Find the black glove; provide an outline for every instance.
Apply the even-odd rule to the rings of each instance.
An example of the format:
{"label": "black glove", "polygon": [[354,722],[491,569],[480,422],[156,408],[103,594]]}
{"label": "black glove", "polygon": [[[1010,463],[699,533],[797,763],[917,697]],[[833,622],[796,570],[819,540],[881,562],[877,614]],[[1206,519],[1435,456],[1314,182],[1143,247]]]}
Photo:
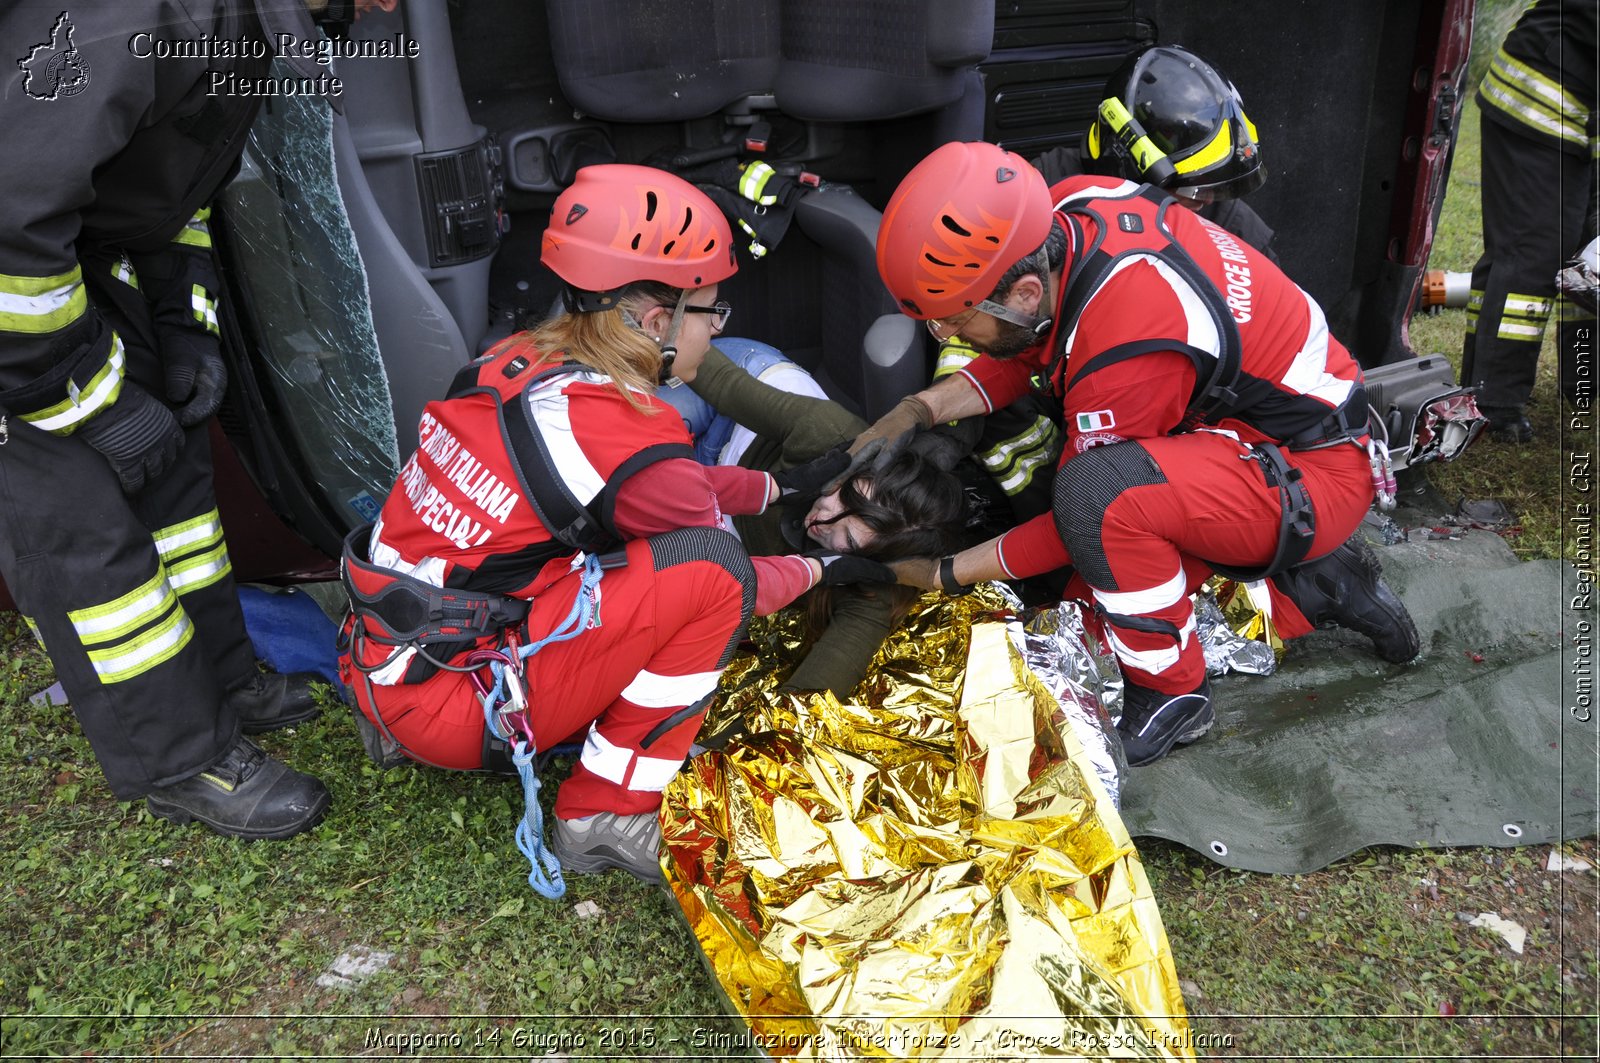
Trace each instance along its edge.
{"label": "black glove", "polygon": [[931,430],[919,433],[911,441],[908,449],[917,453],[927,462],[946,472],[952,472],[961,459],[972,453],[983,427],[982,418],[975,417],[958,422],[954,425],[940,425]]}
{"label": "black glove", "polygon": [[850,466],[850,457],[842,447],[830,451],[806,463],[772,474],[779,488],[778,501],[789,501],[793,495],[813,499],[822,493],[822,488],[830,483]]}
{"label": "black glove", "polygon": [[972,586],[960,584],[954,576],[954,555],[947,555],[942,558],[907,558],[891,562],[890,567],[900,584],[924,590],[938,590],[950,596],[964,595],[972,590]]}
{"label": "black glove", "polygon": [[117,400],[77,429],[76,434],[102,454],[118,475],[125,493],[134,494],[171,467],[184,442],[183,430],[170,410],[137,385],[125,380]]}
{"label": "black glove", "polygon": [[886,565],[857,555],[823,552],[817,552],[805,555],[818,560],[822,567],[822,574],[818,585],[835,586],[863,583],[893,584],[897,581],[895,571]]}
{"label": "black glove", "polygon": [[185,428],[203,422],[218,410],[225,394],[228,377],[216,338],[193,329],[166,328],[161,331],[159,342],[164,371],[164,384],[167,399],[176,406],[176,420]]}
{"label": "black glove", "polygon": [[849,449],[851,462],[841,475],[824,487],[824,494],[852,477],[870,462],[874,471],[882,471],[902,452],[907,448],[918,432],[931,428],[933,424],[933,413],[927,403],[913,395],[905,398],[854,439]]}

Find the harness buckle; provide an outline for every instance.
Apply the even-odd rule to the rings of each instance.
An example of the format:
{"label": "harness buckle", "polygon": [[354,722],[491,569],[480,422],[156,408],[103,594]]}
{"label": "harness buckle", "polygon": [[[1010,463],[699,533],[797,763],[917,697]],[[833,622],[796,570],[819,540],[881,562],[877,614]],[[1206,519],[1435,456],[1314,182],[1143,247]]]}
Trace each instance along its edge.
{"label": "harness buckle", "polygon": [[520,715],[526,708],[527,702],[525,685],[519,670],[508,666],[504,671],[502,678],[505,694],[500,711],[503,715]]}

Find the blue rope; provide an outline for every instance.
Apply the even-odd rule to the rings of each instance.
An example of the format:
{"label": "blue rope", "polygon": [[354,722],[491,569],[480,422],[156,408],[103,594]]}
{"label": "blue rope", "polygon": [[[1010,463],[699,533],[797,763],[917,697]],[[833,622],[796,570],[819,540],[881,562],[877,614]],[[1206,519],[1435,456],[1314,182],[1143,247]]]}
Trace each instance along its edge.
{"label": "blue rope", "polygon": [[[560,899],[566,888],[558,858],[544,843],[543,816],[538,796],[541,785],[532,765],[537,751],[532,741],[508,735],[500,724],[497,707],[504,699],[504,663],[496,661],[490,667],[495,682],[483,699],[486,726],[496,737],[511,744],[512,756],[524,789],[525,812],[515,831],[516,846],[530,862],[529,884],[537,893],[549,899]],[[571,610],[563,622],[544,638],[519,648],[519,659],[524,660],[550,644],[568,640],[600,624],[597,588],[603,573],[597,558],[591,555],[585,558],[582,579]]]}

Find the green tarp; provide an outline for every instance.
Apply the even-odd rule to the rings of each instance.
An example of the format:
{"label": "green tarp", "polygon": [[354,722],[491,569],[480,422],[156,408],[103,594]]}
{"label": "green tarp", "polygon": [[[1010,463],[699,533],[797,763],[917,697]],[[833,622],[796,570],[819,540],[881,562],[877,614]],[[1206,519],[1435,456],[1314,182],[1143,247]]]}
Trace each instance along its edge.
{"label": "green tarp", "polygon": [[1527,845],[1594,834],[1597,823],[1597,718],[1592,701],[1594,610],[1572,607],[1584,589],[1572,565],[1558,561],[1518,562],[1502,539],[1488,531],[1470,531],[1458,540],[1374,544],[1389,580],[1407,603],[1422,635],[1423,654],[1410,665],[1389,665],[1373,655],[1366,640],[1344,631],[1318,632],[1290,644],[1287,658],[1272,677],[1230,675],[1212,682],[1218,722],[1206,738],[1149,767],[1134,769],[1124,788],[1122,813],[1131,834],[1171,839],[1233,867],[1277,873],[1310,872],[1365,846]]}

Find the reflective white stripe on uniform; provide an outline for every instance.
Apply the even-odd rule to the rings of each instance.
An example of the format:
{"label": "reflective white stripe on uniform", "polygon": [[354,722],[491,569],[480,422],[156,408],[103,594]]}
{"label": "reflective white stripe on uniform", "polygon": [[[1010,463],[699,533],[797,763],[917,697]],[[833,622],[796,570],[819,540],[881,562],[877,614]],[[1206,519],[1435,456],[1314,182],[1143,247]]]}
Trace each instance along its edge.
{"label": "reflective white stripe on uniform", "polygon": [[1176,664],[1180,659],[1181,651],[1187,644],[1190,637],[1197,629],[1192,615],[1180,631],[1177,645],[1148,650],[1135,650],[1123,643],[1114,630],[1107,628],[1106,634],[1118,659],[1123,665],[1151,674],[1158,674]]}
{"label": "reflective white stripe on uniform", "polygon": [[1492,60],[1489,72],[1480,86],[1485,102],[1516,118],[1528,126],[1574,144],[1583,145],[1587,139],[1585,128],[1589,117],[1588,111],[1577,97],[1565,91],[1560,84],[1508,55],[1502,49]]}
{"label": "reflective white stripe on uniform", "polygon": [[1504,313],[1533,317],[1548,317],[1552,304],[1552,300],[1530,295],[1508,294],[1504,302]]}
{"label": "reflective white stripe on uniform", "polygon": [[633,755],[630,750],[615,745],[600,734],[595,724],[591,723],[579,761],[592,773],[617,785],[623,785],[629,762]]}
{"label": "reflective white stripe on uniform", "polygon": [[[218,511],[214,509],[197,517],[156,531],[154,537],[156,548],[167,570],[169,581],[178,594],[189,593],[215,583],[231,572],[231,564],[223,538],[223,532]],[[206,548],[200,552],[193,552],[202,547]]]}
{"label": "reflective white stripe on uniform", "polygon": [[1175,576],[1161,584],[1141,591],[1111,592],[1094,589],[1093,594],[1095,599],[1108,613],[1135,616],[1153,613],[1169,607],[1186,596],[1187,575],[1180,565]]}
{"label": "reflective white stripe on uniform", "polygon": [[739,193],[746,198],[761,205],[774,205],[777,201],[777,196],[765,192],[766,185],[776,174],[775,169],[765,162],[755,161],[746,166],[739,180],[738,187]]}
{"label": "reflective white stripe on uniform", "polygon": [[1072,203],[1103,197],[1114,197],[1130,195],[1139,187],[1136,183],[1120,178],[1104,177],[1105,184],[1096,183],[1089,185],[1057,201],[1053,208],[1058,212],[1065,211]]}
{"label": "reflective white stripe on uniform", "polygon": [[214,509],[196,518],[158,530],[153,537],[158,552],[164,560],[180,555],[190,548],[220,539],[223,533],[218,512]]}
{"label": "reflective white stripe on uniform", "polygon": [[1501,339],[1528,341],[1536,341],[1542,339],[1543,330],[1541,326],[1523,323],[1503,318],[1497,330],[1497,337]]}
{"label": "reflective white stripe on uniform", "polygon": [[1523,341],[1539,341],[1542,337],[1545,325],[1553,309],[1553,300],[1543,297],[1509,292],[1503,301],[1501,318],[1497,334],[1500,339]]}
{"label": "reflective white stripe on uniform", "polygon": [[69,611],[68,616],[100,681],[107,684],[128,680],[144,673],[175,656],[192,638],[193,628],[163,570],[159,569],[149,580],[113,601],[100,605]]}
{"label": "reflective white stripe on uniform", "polygon": [[78,389],[69,381],[68,385],[69,395],[67,400],[45,410],[23,415],[23,419],[37,429],[65,435],[112,403],[119,396],[124,377],[125,363],[124,349],[120,336],[113,332],[111,338],[111,349],[105,366],[91,378],[87,392]]}
{"label": "reflective white stripe on uniform", "polygon": [[176,592],[181,595],[212,585],[231,573],[231,562],[225,546],[219,543],[215,548],[198,555],[175,562],[168,566],[169,581]]}
{"label": "reflective white stripe on uniform", "polygon": [[70,611],[69,618],[81,640],[86,644],[92,644],[111,641],[149,623],[169,609],[174,599],[174,594],[163,573],[158,571],[150,580],[122,597],[103,606]]}
{"label": "reflective white stripe on uniform", "polygon": [[380,541],[381,528],[380,524],[374,527],[369,544],[369,558],[372,564],[389,569],[436,587],[443,587],[448,563],[442,558],[428,556],[413,564],[404,560],[397,550]]}
{"label": "reflective white stripe on uniform", "polygon": [[1350,397],[1354,382],[1336,377],[1327,371],[1329,334],[1325,317],[1317,302],[1301,289],[1297,289],[1304,299],[1309,315],[1307,335],[1281,382],[1288,390],[1318,399],[1336,410]]}
{"label": "reflective white stripe on uniform", "polygon": [[[1125,256],[1118,261],[1099,288],[1090,297],[1090,304],[1107,287],[1118,274],[1138,263],[1150,264],[1166,283],[1178,301],[1186,323],[1186,335],[1180,339],[1190,346],[1218,356],[1223,347],[1221,337],[1207,305],[1185,279],[1170,266],[1153,253],[1134,252]],[[1078,332],[1083,317],[1081,313],[1065,343],[1066,350],[1075,350]]]}
{"label": "reflective white stripe on uniform", "polygon": [[194,284],[191,293],[191,309],[196,322],[213,335],[219,335],[219,325],[217,313],[217,301],[212,298],[203,286]]}
{"label": "reflective white stripe on uniform", "polygon": [[0,329],[22,333],[43,334],[56,331],[80,317],[87,306],[87,297],[83,286],[81,267],[75,267],[70,273],[43,278],[0,276]]}
{"label": "reflective white stripe on uniform", "polygon": [[683,765],[683,758],[670,760],[639,755],[636,759],[632,776],[627,785],[629,790],[657,792],[663,791]]}
{"label": "reflective white stripe on uniform", "polygon": [[571,420],[570,405],[565,389],[576,382],[608,387],[614,386],[610,378],[596,373],[581,372],[572,374],[563,374],[529,390],[527,397],[533,416],[532,420],[554,463],[557,477],[565,483],[580,504],[587,506],[605,487],[605,478],[594,468],[578,443]]}
{"label": "reflective white stripe on uniform", "polygon": [[160,625],[123,644],[120,652],[113,650],[90,650],[88,656],[102,683],[109,684],[133,678],[172,658],[188,644],[194,632],[193,624],[180,607]]}
{"label": "reflective white stripe on uniform", "polygon": [[417,652],[415,646],[407,646],[383,666],[370,673],[368,677],[373,684],[381,686],[394,686],[402,684],[405,674]]}
{"label": "reflective white stripe on uniform", "polygon": [[720,670],[675,676],[661,675],[642,669],[621,693],[621,697],[638,706],[648,708],[673,708],[688,705],[709,694],[716,688],[721,674]]}

